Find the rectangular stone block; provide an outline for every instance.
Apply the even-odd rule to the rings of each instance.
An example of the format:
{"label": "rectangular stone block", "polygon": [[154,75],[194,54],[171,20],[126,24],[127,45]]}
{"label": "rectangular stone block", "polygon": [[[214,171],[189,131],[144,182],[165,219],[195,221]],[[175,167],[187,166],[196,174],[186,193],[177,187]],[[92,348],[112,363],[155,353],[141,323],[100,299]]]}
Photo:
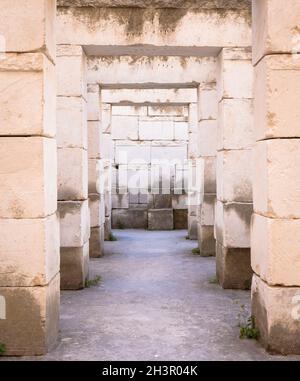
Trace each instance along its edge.
{"label": "rectangular stone block", "polygon": [[251,262],[253,270],[261,278],[270,285],[300,286],[300,263],[298,259],[300,243],[300,220],[294,219],[289,220],[283,219],[277,219],[269,218],[254,214],[252,218],[251,251]]}
{"label": "rectangular stone block", "polygon": [[[40,135],[50,137],[56,136],[56,86],[55,67],[51,61],[42,53],[17,54],[5,53],[5,57],[0,59],[0,114],[1,124],[0,135],[10,136],[11,135],[25,136]],[[3,14],[3,6],[1,3],[1,14]],[[7,5],[9,9],[12,5]]]}
{"label": "rectangular stone block", "polygon": [[106,191],[104,195],[105,207],[105,216],[111,216],[112,204],[112,194],[108,191]]}
{"label": "rectangular stone block", "polygon": [[189,133],[197,133],[198,131],[198,104],[196,103],[191,103],[189,106],[189,114],[188,121],[189,129]]}
{"label": "rectangular stone block", "polygon": [[218,101],[217,96],[216,83],[209,83],[199,86],[198,91],[198,121],[205,120],[216,120],[218,117]]}
{"label": "rectangular stone block", "polygon": [[6,348],[5,355],[12,356],[27,356],[44,355],[55,346],[59,329],[60,278],[58,273],[47,286],[41,287],[0,287],[0,296],[5,305],[5,315],[6,319],[0,319],[1,342],[5,344]]}
{"label": "rectangular stone block", "polygon": [[57,97],[57,144],[59,148],[82,148],[87,149],[87,137],[88,133],[87,128],[87,122],[86,101],[81,97]]}
{"label": "rectangular stone block", "polygon": [[148,115],[151,116],[182,116],[187,117],[188,115],[188,107],[184,106],[178,106],[161,105],[157,106],[148,106]]}
{"label": "rectangular stone block", "polygon": [[250,248],[250,229],[251,217],[253,210],[253,205],[250,203],[224,203],[217,200],[215,212],[215,232],[217,241],[225,247],[228,248]]}
{"label": "rectangular stone block", "polygon": [[112,209],[112,228],[114,229],[127,228],[132,229],[147,229],[148,225],[147,210],[143,209]]}
{"label": "rectangular stone block", "polygon": [[142,106],[138,105],[132,106],[119,106],[113,105],[112,108],[112,115],[115,116],[147,116],[147,106]]}
{"label": "rectangular stone block", "polygon": [[101,128],[101,123],[98,121],[89,121],[87,122],[88,140],[88,155],[89,159],[93,158],[94,159],[98,159],[102,158],[101,152],[101,148],[104,146],[100,143],[103,138],[103,136]]}
{"label": "rectangular stone block", "polygon": [[97,121],[101,120],[100,109],[100,88],[98,84],[90,84],[88,85],[87,96],[87,120],[90,121]]}
{"label": "rectangular stone block", "polygon": [[25,287],[44,286],[48,284],[51,280],[59,271],[59,224],[56,213],[43,219],[0,219],[0,229],[1,233],[0,238],[1,265],[0,280],[0,287]]}
{"label": "rectangular stone block", "polygon": [[[139,164],[137,163],[145,164],[150,163],[151,153],[151,146],[149,145],[140,144],[132,146],[133,145],[129,145],[123,144],[125,145],[119,145],[117,144],[115,148],[116,150],[115,155],[115,163],[118,164],[123,164],[132,163]],[[161,148],[159,147],[153,147],[152,152],[152,156],[153,154],[153,149],[156,148]]]}
{"label": "rectangular stone block", "polygon": [[181,229],[187,230],[188,228],[188,213],[187,209],[173,209],[173,213],[174,227],[175,230],[183,230]]}
{"label": "rectangular stone block", "polygon": [[215,194],[216,192],[216,157],[202,157],[203,162],[204,176],[203,188],[203,192]]}
{"label": "rectangular stone block", "polygon": [[252,304],[252,314],[254,318],[255,324],[260,333],[260,341],[268,351],[274,354],[279,353],[284,355],[293,354],[300,354],[300,336],[299,313],[300,287],[271,287],[257,276],[253,275],[251,296]]}
{"label": "rectangular stone block", "polygon": [[139,125],[138,132],[140,140],[174,140],[174,123],[172,119],[166,119],[158,118],[152,117],[154,118],[149,118],[145,119],[143,118],[139,120]]}
{"label": "rectangular stone block", "polygon": [[199,139],[198,133],[189,133],[188,150],[188,159],[196,159],[200,156],[199,154],[199,150],[198,137]]}
{"label": "rectangular stone block", "polygon": [[85,149],[77,148],[60,148],[57,150],[58,160],[58,200],[78,200],[87,199],[88,195],[88,154]]}
{"label": "rectangular stone block", "polygon": [[171,194],[155,194],[153,195],[154,201],[154,209],[167,209],[172,208],[172,198]]}
{"label": "rectangular stone block", "polygon": [[[257,140],[286,137],[294,138],[300,136],[299,126],[300,110],[298,106],[300,101],[300,59],[292,55],[281,54],[264,57],[255,68],[254,105],[254,116],[255,136]],[[299,35],[299,54],[300,52],[300,33]]]}
{"label": "rectangular stone block", "polygon": [[111,227],[111,216],[105,218],[104,231],[104,237],[105,241],[109,240],[110,238],[112,228]]}
{"label": "rectangular stone block", "polygon": [[104,195],[96,194],[89,194],[89,198],[90,218],[90,222],[91,228],[101,226],[105,221],[105,208]]}
{"label": "rectangular stone block", "polygon": [[78,45],[57,45],[57,57],[56,61],[57,77],[57,86],[58,96],[82,96],[86,101],[87,97],[87,59],[82,47]]}
{"label": "rectangular stone block", "polygon": [[201,156],[215,156],[217,151],[217,138],[218,122],[214,120],[203,120],[199,122],[198,129],[198,154]]}
{"label": "rectangular stone block", "polygon": [[254,193],[253,197],[255,210],[258,214],[262,214],[269,217],[288,218],[286,219],[300,218],[300,178],[299,174],[300,164],[300,139],[274,139],[256,143],[254,154],[254,173],[257,174],[254,178]]}
{"label": "rectangular stone block", "polygon": [[253,175],[253,166],[252,161],[253,157],[252,150],[230,150],[228,151],[221,151],[217,153],[217,195],[219,200],[226,202],[236,201],[237,202],[252,202],[252,181],[253,177],[258,177]]}
{"label": "rectangular stone block", "polygon": [[200,252],[200,256],[204,257],[215,256],[216,250],[216,242],[214,236],[214,227],[212,226],[208,226],[202,225],[198,221],[197,228],[198,241],[198,245]]}
{"label": "rectangular stone block", "polygon": [[55,213],[57,208],[56,204],[57,196],[56,141],[54,139],[39,137],[2,137],[0,140],[0,192],[1,196],[0,211],[0,218],[41,218]]}
{"label": "rectangular stone block", "polygon": [[171,209],[149,209],[148,212],[148,230],[174,230],[173,210]]}
{"label": "rectangular stone block", "polygon": [[299,52],[299,33],[298,29],[299,25],[300,9],[300,5],[298,0],[290,0],[288,8],[283,0],[252,0],[253,36],[253,63],[255,64],[264,56],[268,54],[288,52],[293,53]]}
{"label": "rectangular stone block", "polygon": [[139,118],[136,116],[114,116],[113,114],[111,124],[112,122],[112,129],[111,133],[113,141],[114,140],[138,140],[138,134]]}
{"label": "rectangular stone block", "polygon": [[223,246],[217,242],[216,249],[216,268],[218,281],[222,288],[227,289],[248,289],[251,287],[252,273],[250,261],[250,249],[244,248],[227,248]]}
{"label": "rectangular stone block", "polygon": [[188,235],[190,240],[197,240],[198,238],[197,220],[197,217],[189,214],[188,217]]}
{"label": "rectangular stone block", "polygon": [[253,127],[253,99],[223,99],[219,104],[219,111],[218,130],[217,139],[218,143],[217,146],[218,150],[233,150],[248,148],[252,148],[255,141]]}
{"label": "rectangular stone block", "polygon": [[60,267],[61,281],[61,290],[76,290],[81,289],[85,287],[85,282],[88,277],[89,269],[89,243],[87,242],[84,246],[80,247],[61,247],[61,263]]}
{"label": "rectangular stone block", "polygon": [[161,164],[167,160],[171,165],[180,164],[184,164],[184,163],[187,158],[187,148],[186,144],[179,144],[181,145],[173,146],[168,146],[167,148],[162,146],[155,146],[153,145],[151,149],[151,163],[157,163]]}
{"label": "rectangular stone block", "polygon": [[215,208],[216,196],[215,194],[204,194],[203,199],[200,206],[200,223],[203,225],[209,226],[213,226],[215,218],[214,213]]}
{"label": "rectangular stone block", "polygon": [[48,54],[53,60],[55,57],[55,34],[56,0],[29,0],[25,2],[21,2],[17,0],[2,0],[1,3],[0,26],[0,35],[4,36],[6,43],[6,50],[9,52],[20,52],[37,51],[45,49]]}
{"label": "rectangular stone block", "polygon": [[102,193],[103,191],[102,187],[101,186],[102,182],[101,181],[101,176],[105,173],[101,164],[101,160],[97,159],[89,159],[88,162],[88,192],[89,194]]}
{"label": "rectangular stone block", "polygon": [[218,57],[218,66],[217,81],[218,101],[227,98],[237,98],[242,99],[244,98],[249,99],[253,98],[253,69],[251,59],[251,52],[247,51],[247,48],[224,48]]}
{"label": "rectangular stone block", "polygon": [[88,242],[90,234],[90,215],[89,211],[88,200],[83,201],[58,201],[58,208],[60,219],[60,247],[80,247],[84,246],[86,242]]}
{"label": "rectangular stone block", "polygon": [[188,130],[188,123],[186,122],[174,121],[174,139],[177,140],[185,140],[187,141],[189,137]]}
{"label": "rectangular stone block", "polygon": [[89,241],[89,257],[92,258],[98,258],[104,255],[104,241],[105,235],[104,228],[104,224],[103,224],[99,227],[95,227],[91,228],[91,235]]}
{"label": "rectangular stone block", "polygon": [[129,207],[129,193],[124,193],[126,194],[114,194],[110,197],[112,197],[112,208],[117,209],[128,209]]}

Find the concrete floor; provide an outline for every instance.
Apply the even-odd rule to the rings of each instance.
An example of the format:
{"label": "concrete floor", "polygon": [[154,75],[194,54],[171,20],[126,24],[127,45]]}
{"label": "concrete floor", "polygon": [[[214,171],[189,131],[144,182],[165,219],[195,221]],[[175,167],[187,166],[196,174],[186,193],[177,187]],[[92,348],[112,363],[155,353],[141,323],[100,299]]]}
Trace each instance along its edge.
{"label": "concrete floor", "polygon": [[46,356],[39,358],[41,360],[201,360],[264,360],[297,359],[297,357],[284,357],[268,355],[255,340],[239,340],[239,314],[246,318],[249,312],[250,292],[223,290],[212,281],[215,274],[215,258],[202,258],[192,254],[191,250],[197,246],[197,242],[185,239],[186,231],[159,232],[136,230],[115,230],[118,242],[105,242],[106,254],[104,258],[92,260],[90,266],[90,279],[100,274],[101,280],[99,285],[79,291],[62,293],[61,319],[61,340],[56,349]]}

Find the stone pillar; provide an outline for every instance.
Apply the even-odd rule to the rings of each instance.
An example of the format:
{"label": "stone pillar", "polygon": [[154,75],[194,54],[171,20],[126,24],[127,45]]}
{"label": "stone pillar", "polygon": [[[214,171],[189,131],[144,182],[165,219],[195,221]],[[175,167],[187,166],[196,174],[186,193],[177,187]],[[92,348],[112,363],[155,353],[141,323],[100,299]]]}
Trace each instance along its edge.
{"label": "stone pillar", "polygon": [[198,152],[199,156],[202,160],[202,169],[203,175],[202,194],[200,198],[201,202],[197,212],[198,244],[201,256],[211,256],[215,255],[216,242],[214,236],[214,211],[216,199],[216,160],[217,138],[217,120],[218,108],[216,83],[204,83],[198,87],[198,117],[199,121],[198,126]]}
{"label": "stone pillar", "polygon": [[5,42],[7,52],[0,55],[0,117],[1,121],[0,138],[0,233],[0,341],[6,348],[5,355],[43,355],[56,343],[58,333],[60,292],[59,287],[59,235],[57,214],[56,142],[55,103],[56,99],[55,78],[55,52],[54,23],[56,11],[56,2],[51,0],[36,0],[20,1],[2,0],[0,12],[0,39]]}
{"label": "stone pillar", "polygon": [[109,240],[111,234],[112,224],[112,164],[114,161],[114,146],[111,133],[112,113],[112,108],[111,104],[106,103],[102,103],[101,108],[102,130],[102,135],[100,151],[101,158],[103,163],[102,167],[104,182],[104,194],[105,212],[104,235],[105,240]]}
{"label": "stone pillar", "polygon": [[253,101],[253,69],[251,63],[251,53],[246,49],[230,49],[224,48],[218,58],[218,98],[219,104],[218,119],[217,174],[217,196],[215,224],[217,276],[220,284],[223,288],[249,289],[251,283],[252,273],[250,263],[250,222],[253,209],[252,198],[252,157],[253,135],[252,129]]}
{"label": "stone pillar", "polygon": [[255,323],[260,332],[260,340],[269,351],[286,354],[300,354],[300,204],[300,131],[299,127],[300,113],[300,35],[299,31],[300,5],[299,0],[291,0],[288,5],[282,0],[253,0],[253,20],[254,24],[253,43],[253,63],[255,67],[254,108],[256,146],[254,153],[254,212],[251,231],[251,262],[254,273],[252,288],[252,310]]}
{"label": "stone pillar", "polygon": [[189,129],[188,150],[189,172],[188,197],[188,235],[189,239],[193,240],[197,240],[198,233],[197,230],[197,209],[199,208],[200,198],[200,194],[198,190],[194,189],[192,182],[196,181],[195,175],[197,166],[196,162],[199,156],[198,149],[198,103],[189,103]]}
{"label": "stone pillar", "polygon": [[60,215],[61,265],[61,289],[78,289],[83,288],[88,274],[89,242],[90,228],[88,197],[88,166],[87,143],[87,108],[86,61],[86,57],[81,46],[59,45],[57,49],[58,94],[57,101],[57,129],[58,151],[58,207]]}
{"label": "stone pillar", "polygon": [[[88,158],[91,166],[98,165],[101,158],[100,152],[102,135],[102,129],[100,117],[100,89],[98,84],[89,84],[88,89]],[[102,256],[104,251],[104,235],[105,213],[105,209],[104,192],[101,191],[100,187],[90,187],[89,192],[90,217],[91,225],[91,234],[89,242],[89,249],[90,257],[96,258]],[[100,176],[100,168],[96,169],[96,174]]]}

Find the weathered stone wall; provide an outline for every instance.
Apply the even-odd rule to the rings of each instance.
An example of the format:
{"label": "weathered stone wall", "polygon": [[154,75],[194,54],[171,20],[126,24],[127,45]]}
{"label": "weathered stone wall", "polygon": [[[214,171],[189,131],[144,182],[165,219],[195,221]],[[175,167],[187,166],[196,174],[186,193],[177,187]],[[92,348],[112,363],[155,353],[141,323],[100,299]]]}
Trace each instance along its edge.
{"label": "weathered stone wall", "polygon": [[299,128],[300,76],[300,35],[299,31],[300,3],[296,0],[291,0],[287,8],[285,1],[253,0],[254,25],[253,42],[253,63],[255,67],[254,110],[254,128],[256,143],[254,153],[254,212],[251,229],[251,264],[255,273],[252,286],[252,310],[256,324],[261,334],[260,339],[267,349],[273,352],[290,353],[300,353],[300,318],[299,314],[300,294],[300,184],[299,180],[300,164],[300,132]]}
{"label": "weathered stone wall", "polygon": [[187,228],[187,205],[184,193],[183,175],[187,157],[188,131],[188,106],[167,106],[163,105],[143,106],[112,106],[111,130],[115,153],[114,165],[116,169],[115,173],[120,194],[114,194],[112,203],[113,213],[113,225],[116,229],[121,226],[128,228],[148,228],[152,230],[167,230],[175,228]]}
{"label": "weathered stone wall", "polygon": [[25,2],[6,0],[2,0],[0,12],[0,35],[6,45],[6,52],[0,54],[0,116],[1,120],[0,137],[0,192],[1,196],[0,215],[0,296],[1,301],[0,322],[0,342],[6,346],[6,355],[43,355],[56,344],[59,322],[59,229],[57,215],[57,167],[55,111],[56,92],[55,85],[55,53],[54,24],[56,8],[56,2],[52,0],[29,0]]}

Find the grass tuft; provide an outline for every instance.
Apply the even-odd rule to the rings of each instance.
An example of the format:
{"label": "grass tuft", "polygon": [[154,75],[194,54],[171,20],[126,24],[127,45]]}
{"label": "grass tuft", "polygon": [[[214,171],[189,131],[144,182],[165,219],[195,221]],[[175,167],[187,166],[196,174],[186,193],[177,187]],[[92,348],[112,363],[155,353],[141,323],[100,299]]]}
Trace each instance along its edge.
{"label": "grass tuft", "polygon": [[90,287],[98,285],[101,281],[101,276],[98,275],[94,278],[89,280],[88,278],[85,282],[85,286],[86,288],[90,288]]}
{"label": "grass tuft", "polygon": [[108,238],[108,241],[113,241],[111,242],[116,241],[117,241],[117,237],[113,234],[111,232]]}
{"label": "grass tuft", "polygon": [[6,351],[6,347],[5,344],[1,343],[0,344],[0,356],[3,356],[4,355]]}
{"label": "grass tuft", "polygon": [[192,250],[192,254],[196,255],[200,255],[200,249],[199,248],[195,248]]}
{"label": "grass tuft", "polygon": [[245,338],[249,339],[253,339],[258,340],[260,336],[260,332],[259,331],[255,326],[254,318],[252,317],[253,316],[249,317],[246,323],[246,324],[240,326],[240,339],[245,339]]}

